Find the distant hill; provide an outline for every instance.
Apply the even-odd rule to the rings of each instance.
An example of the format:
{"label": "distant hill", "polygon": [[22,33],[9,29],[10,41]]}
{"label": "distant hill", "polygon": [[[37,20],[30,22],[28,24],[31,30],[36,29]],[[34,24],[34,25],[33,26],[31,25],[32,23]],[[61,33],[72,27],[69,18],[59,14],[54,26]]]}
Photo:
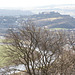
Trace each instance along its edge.
{"label": "distant hill", "polygon": [[36,15],[33,15],[31,16],[32,20],[37,24],[35,25],[42,27],[55,28],[62,28],[71,29],[75,28],[75,18],[74,18],[69,15],[61,15],[60,13],[56,12],[43,12]]}
{"label": "distant hill", "polygon": [[56,12],[42,12],[42,13],[31,15],[26,15],[26,16],[22,14],[23,15],[15,16],[0,16],[0,35],[6,34],[8,32],[5,32],[9,29],[14,28],[12,29],[17,30],[15,29],[21,26],[20,23],[25,21],[32,20],[36,26],[41,27],[46,27],[50,29],[51,28],[55,28],[68,29],[75,29],[75,18],[74,18],[69,15],[61,15],[60,13]]}
{"label": "distant hill", "polygon": [[26,10],[25,11],[21,10],[10,10],[4,9],[0,9],[0,16],[13,16],[26,15],[31,15],[34,14],[30,11]]}
{"label": "distant hill", "polygon": [[52,11],[59,12],[59,13],[67,15],[67,14],[73,16],[71,17],[75,17],[75,4],[57,4],[59,5],[54,5],[42,6],[35,8],[33,10],[34,13],[45,12],[51,12]]}

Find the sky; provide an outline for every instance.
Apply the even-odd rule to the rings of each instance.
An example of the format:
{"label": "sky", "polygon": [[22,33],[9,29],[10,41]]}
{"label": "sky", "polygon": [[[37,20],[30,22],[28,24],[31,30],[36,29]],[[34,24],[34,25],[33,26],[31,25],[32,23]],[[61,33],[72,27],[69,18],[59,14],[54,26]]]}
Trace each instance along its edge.
{"label": "sky", "polygon": [[0,0],[0,8],[29,8],[41,6],[52,5],[52,4],[56,5],[61,4],[75,4],[75,0]]}

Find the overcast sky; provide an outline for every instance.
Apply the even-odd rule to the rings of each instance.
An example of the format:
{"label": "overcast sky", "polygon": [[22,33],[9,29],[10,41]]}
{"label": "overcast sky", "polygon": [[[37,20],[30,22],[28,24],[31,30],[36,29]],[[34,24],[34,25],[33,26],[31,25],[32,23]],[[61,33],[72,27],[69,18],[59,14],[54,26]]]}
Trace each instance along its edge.
{"label": "overcast sky", "polygon": [[55,4],[57,5],[58,4],[75,4],[75,0],[0,0],[0,8],[29,8],[34,7],[43,6]]}

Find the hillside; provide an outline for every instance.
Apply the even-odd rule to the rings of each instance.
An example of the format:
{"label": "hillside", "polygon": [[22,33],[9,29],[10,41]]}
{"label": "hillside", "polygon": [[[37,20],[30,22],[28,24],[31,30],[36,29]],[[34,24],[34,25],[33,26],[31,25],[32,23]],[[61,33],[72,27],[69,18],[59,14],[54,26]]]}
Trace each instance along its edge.
{"label": "hillside", "polygon": [[32,19],[36,24],[37,25],[43,27],[45,26],[49,28],[62,28],[71,29],[75,28],[75,18],[74,18],[69,15],[61,15],[60,13],[56,12],[43,12],[36,15],[32,15],[31,17]]}
{"label": "hillside", "polygon": [[61,13],[61,14],[70,15],[73,17],[75,17],[75,4],[64,4],[54,5],[56,4],[52,5],[42,6],[35,8],[34,8],[32,12],[35,13],[44,12],[48,12],[55,11]]}
{"label": "hillside", "polygon": [[70,29],[74,29],[75,27],[75,18],[74,18],[69,15],[61,15],[60,13],[56,12],[43,12],[41,13],[32,15],[28,15],[24,16],[26,15],[14,16],[0,16],[0,35],[6,34],[7,32],[6,31],[11,28],[15,29],[16,31],[16,27],[17,28],[22,25],[19,24],[23,21],[26,21],[30,19],[31,20],[33,21],[36,26],[41,27],[46,27],[50,29],[51,28],[61,28]]}

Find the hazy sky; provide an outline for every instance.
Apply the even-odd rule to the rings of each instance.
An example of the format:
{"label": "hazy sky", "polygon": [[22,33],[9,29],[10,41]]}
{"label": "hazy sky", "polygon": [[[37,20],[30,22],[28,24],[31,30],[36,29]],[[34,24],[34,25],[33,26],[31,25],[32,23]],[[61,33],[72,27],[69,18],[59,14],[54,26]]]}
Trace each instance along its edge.
{"label": "hazy sky", "polygon": [[40,6],[50,5],[55,4],[75,4],[75,0],[0,0],[0,8],[12,8],[10,7],[15,8],[15,7],[18,8],[28,8]]}

